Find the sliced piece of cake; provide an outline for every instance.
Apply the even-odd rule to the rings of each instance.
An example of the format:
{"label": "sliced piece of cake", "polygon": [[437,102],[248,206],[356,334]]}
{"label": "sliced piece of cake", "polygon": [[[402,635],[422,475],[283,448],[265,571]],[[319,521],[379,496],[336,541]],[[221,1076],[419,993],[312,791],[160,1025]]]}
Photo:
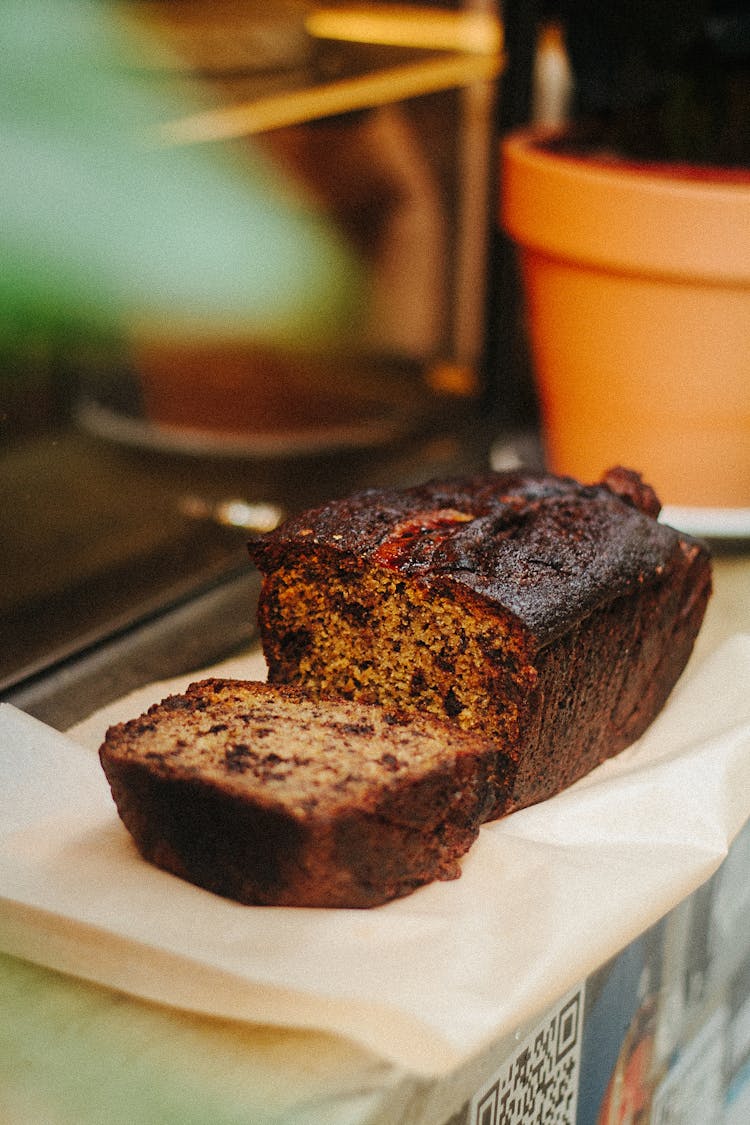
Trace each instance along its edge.
{"label": "sliced piece of cake", "polygon": [[143,856],[156,865],[213,892],[250,904],[343,907],[368,907],[402,896],[433,880],[459,876],[459,860],[473,842],[497,789],[498,750],[484,739],[453,728],[428,716],[406,716],[377,707],[340,701],[311,699],[295,689],[237,680],[203,680],[151,707],[145,715],[110,728],[99,753],[119,814]]}

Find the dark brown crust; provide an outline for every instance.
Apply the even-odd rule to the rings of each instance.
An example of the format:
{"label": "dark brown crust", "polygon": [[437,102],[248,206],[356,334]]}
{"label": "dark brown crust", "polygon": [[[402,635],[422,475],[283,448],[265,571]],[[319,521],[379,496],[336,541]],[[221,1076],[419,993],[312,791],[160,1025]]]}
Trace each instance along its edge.
{"label": "dark brown crust", "polygon": [[[636,473],[618,468],[608,475],[612,484],[583,485],[571,479],[531,473],[487,474],[427,483],[404,491],[368,489],[295,517],[272,532],[249,542],[249,554],[262,573],[269,573],[290,556],[313,548],[330,551],[332,558],[353,556],[365,563],[391,565],[408,577],[502,608],[515,616],[539,649],[564,634],[601,605],[659,579],[680,550],[677,533],[652,518],[659,501]],[[436,522],[433,532],[408,538],[409,526],[417,527]],[[450,512],[471,517],[450,522]],[[646,513],[634,505],[638,499],[648,508]]]}
{"label": "dark brown crust", "polygon": [[[99,755],[120,816],[143,856],[155,865],[215,893],[249,904],[340,907],[369,907],[409,893],[434,879],[453,879],[460,874],[459,860],[474,841],[492,795],[497,748],[427,718],[404,718],[376,708],[331,701],[310,701],[295,689],[235,680],[203,680],[151,707],[145,715],[109,729]],[[298,725],[297,748],[301,757],[313,736],[319,741],[320,767],[340,756],[339,781],[321,791],[311,789],[301,803],[295,784],[295,750],[273,742],[273,758],[289,768],[290,789],[269,785],[261,764],[274,734],[269,731],[269,706]],[[197,740],[207,731],[224,740],[227,764],[239,738],[253,764],[240,771],[227,767],[225,775],[210,765]],[[372,742],[384,763],[373,780],[348,792],[346,770],[356,769],[358,746]],[[419,749],[421,738],[439,741],[441,754],[422,767],[408,761],[407,750]],[[225,736],[217,732],[224,722],[229,727]]]}
{"label": "dark brown crust", "polygon": [[[291,645],[293,635],[279,636],[276,575],[296,560],[314,559],[318,574],[389,569],[408,583],[417,584],[436,607],[449,601],[477,617],[500,622],[507,638],[504,652],[515,652],[523,677],[492,679],[492,662],[503,657],[488,657],[484,682],[505,684],[486,704],[482,734],[500,739],[506,754],[506,790],[494,808],[493,816],[551,796],[639,737],[662,707],[689,658],[711,590],[710,557],[705,545],[658,522],[659,500],[636,472],[616,467],[596,486],[543,474],[510,473],[437,481],[401,491],[370,489],[303,514],[250,543],[250,555],[265,576],[258,618],[271,679],[316,689],[315,677],[303,670]],[[518,716],[511,724],[499,721],[509,699]],[[355,640],[350,654],[353,668],[360,657]],[[310,639],[300,634],[300,652]]]}
{"label": "dark brown crust", "polygon": [[664,705],[687,662],[703,617],[708,593],[705,555],[698,546],[687,546],[675,555],[666,581],[646,586],[639,596],[619,596],[560,639],[540,652],[536,664],[540,679],[528,700],[523,747],[506,812],[547,798],[577,780],[606,759],[621,751],[643,734]]}

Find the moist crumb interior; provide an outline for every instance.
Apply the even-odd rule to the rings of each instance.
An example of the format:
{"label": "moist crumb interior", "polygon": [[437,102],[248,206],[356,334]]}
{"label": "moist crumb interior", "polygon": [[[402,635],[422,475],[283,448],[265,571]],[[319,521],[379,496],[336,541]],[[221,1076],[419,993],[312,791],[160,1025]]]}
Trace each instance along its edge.
{"label": "moist crumb interior", "polygon": [[475,743],[464,742],[461,734],[428,719],[422,721],[378,707],[353,710],[352,703],[295,696],[294,701],[275,699],[271,689],[255,697],[224,687],[211,700],[192,703],[190,736],[185,736],[185,696],[170,697],[159,706],[158,723],[150,714],[127,724],[127,739],[119,753],[124,759],[148,759],[155,774],[186,780],[200,779],[236,793],[257,792],[260,785],[268,801],[277,800],[292,809],[309,813],[313,807],[333,813],[338,806],[367,799],[372,793],[398,787],[433,771],[443,771],[447,750],[454,755],[472,751]]}
{"label": "moist crumb interior", "polygon": [[[302,684],[307,691],[430,713],[468,730],[480,730],[491,738],[516,738],[519,718],[519,702],[536,677],[516,633],[503,615],[474,612],[465,602],[459,604],[385,567],[354,568],[336,567],[312,558],[285,566],[270,574],[264,612],[269,615],[266,624],[274,649],[274,680]],[[496,701],[499,707],[488,713],[488,699]]]}

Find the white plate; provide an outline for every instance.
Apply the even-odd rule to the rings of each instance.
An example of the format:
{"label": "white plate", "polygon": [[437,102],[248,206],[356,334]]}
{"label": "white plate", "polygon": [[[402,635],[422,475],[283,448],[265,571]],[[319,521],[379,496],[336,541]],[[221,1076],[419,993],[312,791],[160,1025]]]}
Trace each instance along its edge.
{"label": "white plate", "polygon": [[661,511],[660,520],[688,534],[712,538],[729,539],[743,539],[750,538],[750,508],[737,508],[665,506]]}

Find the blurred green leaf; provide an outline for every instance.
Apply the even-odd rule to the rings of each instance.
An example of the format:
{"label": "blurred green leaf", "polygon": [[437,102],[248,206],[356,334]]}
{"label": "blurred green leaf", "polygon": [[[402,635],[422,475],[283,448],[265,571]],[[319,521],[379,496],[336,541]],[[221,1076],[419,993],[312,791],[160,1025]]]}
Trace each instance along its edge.
{"label": "blurred green leaf", "polygon": [[238,333],[283,346],[329,340],[345,329],[353,314],[361,281],[359,265],[330,220],[293,195],[281,174],[254,151],[251,142],[160,148],[148,141],[155,126],[201,107],[196,91],[133,66],[134,48],[111,6],[89,0],[5,0],[0,30],[3,60],[0,87],[0,341],[25,333],[67,328],[103,332],[146,325],[148,330]]}

